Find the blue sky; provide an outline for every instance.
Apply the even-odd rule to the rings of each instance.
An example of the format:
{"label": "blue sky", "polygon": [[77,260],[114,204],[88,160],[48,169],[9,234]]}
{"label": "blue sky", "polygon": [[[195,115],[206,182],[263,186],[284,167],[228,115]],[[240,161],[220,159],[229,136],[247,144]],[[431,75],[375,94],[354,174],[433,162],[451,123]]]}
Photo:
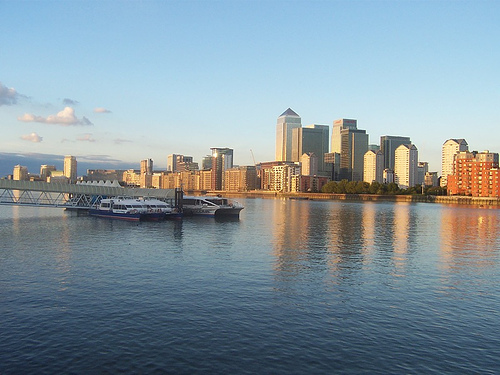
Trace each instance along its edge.
{"label": "blue sky", "polygon": [[191,155],[198,162],[214,147],[234,148],[235,163],[243,165],[253,164],[251,148],[257,162],[274,160],[276,118],[289,107],[301,115],[303,124],[331,124],[337,118],[356,118],[359,128],[367,130],[371,143],[379,143],[380,135],[401,135],[410,137],[419,150],[419,160],[430,162],[430,171],[440,171],[441,146],[447,138],[465,138],[471,149],[500,152],[500,1],[88,1],[0,1],[0,127],[0,153],[15,155],[37,154],[58,155],[72,154],[99,167],[112,167],[122,162],[138,169],[140,159],[152,158],[157,169],[165,168],[168,153]]}

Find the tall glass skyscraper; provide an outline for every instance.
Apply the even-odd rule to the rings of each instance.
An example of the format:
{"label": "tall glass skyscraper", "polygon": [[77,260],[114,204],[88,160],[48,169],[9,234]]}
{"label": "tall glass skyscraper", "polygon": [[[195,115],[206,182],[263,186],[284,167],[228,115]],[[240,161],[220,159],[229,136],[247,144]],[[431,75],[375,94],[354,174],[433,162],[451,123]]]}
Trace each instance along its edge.
{"label": "tall glass skyscraper", "polygon": [[332,136],[331,141],[331,151],[329,152],[336,153],[341,153],[341,131],[345,129],[357,129],[357,120],[353,119],[338,119],[333,122]]}
{"label": "tall glass skyscraper", "polygon": [[64,176],[66,176],[70,181],[70,183],[75,183],[77,178],[77,162],[76,157],[68,155],[64,157]]}
{"label": "tall glass skyscraper", "polygon": [[292,130],[301,127],[301,119],[299,115],[292,110],[289,108],[279,116],[277,120],[276,133],[276,150],[275,157],[276,161],[292,161]]}
{"label": "tall glass skyscraper", "polygon": [[314,153],[317,158],[318,166],[318,174],[321,175],[328,176],[332,173],[327,169],[324,159],[324,154],[328,153],[329,145],[329,126],[313,124],[300,128],[294,128],[292,131],[292,161],[297,162],[301,160],[304,153]]}
{"label": "tall glass skyscraper", "polygon": [[411,141],[409,137],[397,136],[389,136],[381,136],[380,141],[380,149],[384,154],[384,169],[390,169],[394,172],[395,164],[395,150],[401,145],[407,144],[411,144]]}
{"label": "tall glass skyscraper", "polygon": [[213,189],[218,190],[224,190],[224,174],[225,170],[233,168],[233,149],[227,148],[212,147],[212,185]]}

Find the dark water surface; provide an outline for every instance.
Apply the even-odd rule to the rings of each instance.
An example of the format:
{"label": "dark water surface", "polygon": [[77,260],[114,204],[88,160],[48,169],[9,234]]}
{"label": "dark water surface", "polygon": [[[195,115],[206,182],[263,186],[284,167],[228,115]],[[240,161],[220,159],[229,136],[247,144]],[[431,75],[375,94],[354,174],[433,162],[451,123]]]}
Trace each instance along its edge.
{"label": "dark water surface", "polygon": [[0,374],[112,373],[309,374],[317,373],[416,374],[500,374],[500,210],[427,204],[356,203],[247,199],[239,221],[187,218],[183,222],[131,223],[79,216],[56,209],[41,209],[0,206]]}

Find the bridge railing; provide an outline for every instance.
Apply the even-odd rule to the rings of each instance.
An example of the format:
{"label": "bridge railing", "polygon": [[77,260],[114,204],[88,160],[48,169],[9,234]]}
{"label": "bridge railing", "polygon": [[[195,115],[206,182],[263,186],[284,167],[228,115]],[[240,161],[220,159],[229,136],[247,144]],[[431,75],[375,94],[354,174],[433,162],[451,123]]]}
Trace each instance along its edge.
{"label": "bridge railing", "polygon": [[0,189],[26,191],[32,191],[56,193],[73,194],[99,195],[106,196],[118,196],[143,197],[147,197],[165,199],[175,199],[175,189],[158,189],[136,188],[130,188],[103,186],[99,186],[91,184],[50,183],[38,181],[23,181],[0,179]]}

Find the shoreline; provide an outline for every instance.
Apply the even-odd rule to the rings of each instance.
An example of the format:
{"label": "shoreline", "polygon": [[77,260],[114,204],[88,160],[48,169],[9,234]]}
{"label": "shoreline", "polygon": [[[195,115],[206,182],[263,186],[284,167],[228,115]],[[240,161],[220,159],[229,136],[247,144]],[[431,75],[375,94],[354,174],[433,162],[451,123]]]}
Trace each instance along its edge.
{"label": "shoreline", "polygon": [[[451,196],[417,195],[385,195],[363,194],[340,194],[318,193],[284,193],[265,191],[233,192],[221,191],[208,191],[207,194],[210,195],[219,194],[226,197],[237,198],[278,198],[304,200],[323,200],[346,201],[365,201],[400,202],[431,203],[461,205],[481,206],[496,207],[500,207],[500,198],[490,197]],[[203,192],[189,192],[196,194],[200,194]]]}

